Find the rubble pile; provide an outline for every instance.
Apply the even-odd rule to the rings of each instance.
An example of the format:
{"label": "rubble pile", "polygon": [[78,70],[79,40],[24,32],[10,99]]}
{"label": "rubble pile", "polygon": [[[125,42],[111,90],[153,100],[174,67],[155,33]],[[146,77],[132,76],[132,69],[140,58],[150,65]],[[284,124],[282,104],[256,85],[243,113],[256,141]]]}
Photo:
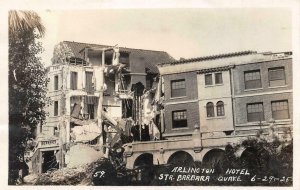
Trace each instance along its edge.
{"label": "rubble pile", "polygon": [[92,178],[93,173],[95,169],[96,168],[100,166],[104,161],[103,159],[100,159],[95,162],[88,164],[82,165],[76,168],[65,168],[53,171],[49,171],[45,173],[39,175],[36,181],[31,181],[31,185],[83,185],[87,186],[89,185],[93,185]]}

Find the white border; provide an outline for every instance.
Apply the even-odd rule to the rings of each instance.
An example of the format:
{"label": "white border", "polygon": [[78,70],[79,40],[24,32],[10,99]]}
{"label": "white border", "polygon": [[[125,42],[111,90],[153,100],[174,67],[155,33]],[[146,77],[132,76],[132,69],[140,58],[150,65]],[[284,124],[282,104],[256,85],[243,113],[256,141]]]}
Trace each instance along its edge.
{"label": "white border", "polygon": [[[7,80],[8,66],[7,62],[8,58],[8,54],[7,49],[8,45],[7,22],[8,15],[7,12],[10,9],[26,9],[30,10],[49,9],[65,10],[94,9],[121,9],[144,8],[230,8],[242,8],[240,7],[256,8],[287,7],[293,9],[293,55],[294,95],[294,169],[294,175],[293,177],[294,183],[293,187],[221,187],[208,187],[204,186],[200,187],[154,187],[159,189],[171,188],[182,189],[191,188],[196,189],[255,189],[263,189],[267,188],[274,189],[300,189],[300,171],[299,162],[296,161],[300,158],[299,151],[299,147],[300,140],[299,136],[300,118],[299,106],[300,92],[300,87],[298,82],[300,81],[300,72],[299,46],[300,42],[299,37],[299,0],[224,0],[223,1],[217,0],[159,0],[63,0],[47,0],[43,1],[33,0],[0,0],[0,74],[1,78],[0,81],[1,91],[0,102],[1,106],[0,123],[0,144],[2,155],[1,153],[0,170],[0,181],[1,189],[48,189],[54,189],[51,186],[7,186],[8,160],[8,123],[8,101]],[[104,187],[77,187],[67,186],[68,189],[98,189]],[[147,189],[154,188],[152,187],[112,187],[115,189],[132,188]],[[66,189],[66,186],[54,186],[55,189]]]}

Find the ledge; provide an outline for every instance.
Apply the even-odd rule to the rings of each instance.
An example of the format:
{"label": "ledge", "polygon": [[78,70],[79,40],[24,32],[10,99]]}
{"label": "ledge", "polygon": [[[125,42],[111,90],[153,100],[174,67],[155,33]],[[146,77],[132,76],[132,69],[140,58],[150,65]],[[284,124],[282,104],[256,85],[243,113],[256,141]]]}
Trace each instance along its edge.
{"label": "ledge", "polygon": [[283,88],[288,87],[288,85],[284,85],[282,86],[276,86],[270,87],[270,86],[267,88],[272,89]]}
{"label": "ledge", "polygon": [[226,119],[226,116],[217,116],[215,117],[208,117],[205,119],[209,120],[220,119]]}
{"label": "ledge", "polygon": [[184,130],[191,129],[188,127],[180,127],[178,128],[174,128],[170,129],[173,131]]}
{"label": "ledge", "polygon": [[174,100],[178,99],[187,98],[187,96],[181,96],[179,97],[170,97],[170,100]]}
{"label": "ledge", "polygon": [[253,89],[244,89],[244,92],[253,91],[259,90],[263,90],[263,88],[255,88]]}
{"label": "ledge", "polygon": [[212,85],[205,85],[205,88],[209,88],[213,87],[224,86],[224,83],[220,84],[216,84]]}

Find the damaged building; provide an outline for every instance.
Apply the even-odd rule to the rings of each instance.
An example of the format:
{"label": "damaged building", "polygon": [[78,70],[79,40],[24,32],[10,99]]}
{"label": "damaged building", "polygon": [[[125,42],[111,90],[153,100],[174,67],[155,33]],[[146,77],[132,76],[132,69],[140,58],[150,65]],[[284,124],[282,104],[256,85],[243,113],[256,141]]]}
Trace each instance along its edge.
{"label": "damaged building", "polygon": [[[42,173],[53,168],[61,168],[70,164],[72,148],[79,144],[88,147],[92,147],[103,155],[107,154],[107,147],[113,147],[120,139],[121,133],[132,137],[131,141],[142,140],[148,140],[159,137],[155,128],[156,137],[149,131],[150,123],[156,123],[155,118],[156,114],[153,108],[153,102],[158,82],[158,70],[155,64],[162,62],[167,62],[175,60],[170,55],[162,51],[156,51],[99,45],[74,42],[64,41],[55,46],[51,65],[47,69],[49,79],[47,96],[49,97],[50,103],[46,110],[48,114],[46,120],[38,130],[37,139],[38,142],[31,159],[32,163],[32,171],[35,173]],[[147,126],[147,132],[143,134],[144,126]],[[138,126],[135,131],[131,126]],[[96,154],[95,158],[99,158],[101,155]]]}
{"label": "damaged building", "polygon": [[[249,138],[256,138],[260,135],[269,142],[276,139],[282,142],[292,141],[293,114],[292,52],[268,52],[258,53],[254,51],[239,52],[186,59],[179,60],[157,64],[160,75],[160,84],[157,89],[159,98],[155,98],[157,105],[162,105],[161,113],[163,120],[160,127],[163,139],[159,141],[137,142],[125,144],[126,167],[131,169],[145,165],[178,164],[193,164],[195,160],[211,167],[225,155],[225,145],[238,143]],[[238,150],[235,155],[241,159],[246,159],[247,155],[253,155],[254,160],[259,157],[255,149],[250,147]]]}
{"label": "damaged building", "polygon": [[[55,47],[52,65],[48,67],[48,94],[51,104],[47,107],[48,117],[38,130],[37,143],[32,158],[32,172],[37,173],[42,173],[54,168],[73,167],[80,164],[89,163],[101,157],[107,157],[109,150],[117,145],[121,145],[123,149],[122,156],[122,163],[128,169],[133,169],[140,166],[182,163],[192,163],[196,161],[207,163],[216,163],[225,153],[225,145],[237,143],[250,137],[256,138],[259,132],[270,141],[274,138],[284,141],[292,141],[293,111],[292,52],[279,52],[279,53],[247,51],[187,59],[174,60],[167,52],[146,50],[65,41],[60,43]],[[238,157],[251,154],[256,155],[250,147],[236,151]]]}

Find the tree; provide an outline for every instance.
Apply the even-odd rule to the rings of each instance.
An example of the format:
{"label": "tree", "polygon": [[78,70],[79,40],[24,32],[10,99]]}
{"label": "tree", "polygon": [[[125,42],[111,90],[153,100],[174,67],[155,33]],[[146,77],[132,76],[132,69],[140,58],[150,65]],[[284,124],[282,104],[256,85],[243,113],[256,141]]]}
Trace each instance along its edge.
{"label": "tree", "polygon": [[46,84],[47,86],[46,70],[41,62],[39,55],[43,50],[41,43],[37,41],[40,37],[44,35],[45,29],[41,22],[40,17],[35,12],[29,11],[10,11],[9,14],[9,184],[15,184],[21,164],[24,159],[24,154],[26,147],[27,141],[32,138],[37,125],[43,122],[46,114],[44,110],[45,103],[47,102],[46,95]]}
{"label": "tree", "polygon": [[16,34],[14,35],[18,35],[21,31],[21,33],[30,32],[36,29],[37,29],[40,35],[43,36],[45,33],[45,28],[42,23],[41,20],[41,19],[38,15],[38,14],[32,11],[18,11],[12,10],[14,11],[9,11],[9,28],[10,36]]}

